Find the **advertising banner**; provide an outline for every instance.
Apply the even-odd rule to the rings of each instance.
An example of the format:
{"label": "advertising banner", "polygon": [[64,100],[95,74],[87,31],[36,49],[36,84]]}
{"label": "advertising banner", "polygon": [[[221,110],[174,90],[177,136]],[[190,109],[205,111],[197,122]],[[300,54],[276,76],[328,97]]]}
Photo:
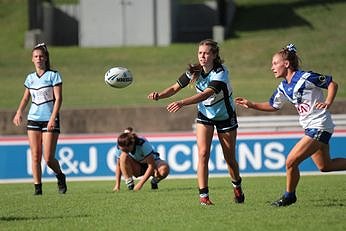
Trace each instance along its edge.
{"label": "advertising banner", "polygon": [[[71,179],[81,180],[96,179],[114,179],[116,160],[115,156],[116,134],[112,135],[60,135],[55,157],[59,160],[63,172]],[[294,131],[292,132],[239,132],[236,147],[236,157],[238,161],[241,175],[270,175],[275,174],[279,175],[285,173],[285,161],[288,154],[291,149],[303,135],[302,131]],[[170,177],[195,177],[196,173],[198,156],[195,134],[191,133],[170,133],[166,134],[137,134],[145,136],[159,153],[161,158],[167,161],[170,167]],[[0,137],[0,182],[32,181],[32,176],[30,150],[26,136],[13,136],[11,137]],[[227,175],[227,167],[224,160],[221,146],[216,134],[212,143],[209,170],[211,176]],[[336,130],[330,142],[330,149],[331,157],[346,157],[346,151],[344,147],[346,140],[346,130]],[[319,172],[310,157],[300,165],[300,170],[304,173]],[[46,165],[42,160],[42,177],[55,180],[54,173]]]}

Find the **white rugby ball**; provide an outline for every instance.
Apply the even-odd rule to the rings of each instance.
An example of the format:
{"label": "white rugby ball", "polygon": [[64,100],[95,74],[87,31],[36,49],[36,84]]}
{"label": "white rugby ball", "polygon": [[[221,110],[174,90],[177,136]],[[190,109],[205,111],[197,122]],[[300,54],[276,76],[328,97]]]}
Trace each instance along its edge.
{"label": "white rugby ball", "polygon": [[105,80],[105,83],[110,86],[116,88],[123,88],[128,86],[133,82],[133,78],[132,74],[127,68],[121,67],[113,67],[106,72],[104,76]]}

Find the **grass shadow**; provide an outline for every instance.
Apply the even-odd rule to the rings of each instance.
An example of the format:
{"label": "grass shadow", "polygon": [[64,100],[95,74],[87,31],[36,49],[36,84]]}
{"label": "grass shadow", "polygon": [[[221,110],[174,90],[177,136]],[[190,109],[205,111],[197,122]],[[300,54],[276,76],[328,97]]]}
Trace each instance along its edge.
{"label": "grass shadow", "polygon": [[[28,217],[22,216],[24,217],[18,216],[1,216],[0,218],[0,222],[2,221],[6,222],[19,221],[38,220],[42,220],[59,219],[63,219],[66,217],[65,216],[60,216],[62,215],[58,216],[46,216],[48,217],[42,216],[38,216]],[[70,216],[69,214],[69,218],[74,218],[91,217],[88,215],[82,215]]]}
{"label": "grass shadow", "polygon": [[236,11],[234,19],[230,29],[231,32],[230,37],[237,37],[237,32],[280,29],[301,26],[305,26],[309,28],[314,29],[312,24],[308,21],[296,13],[296,10],[302,7],[305,7],[313,5],[319,5],[329,9],[328,4],[332,4],[342,2],[346,2],[346,0],[302,0],[298,0],[290,3],[281,3],[259,4],[255,4],[243,6],[236,6]]}

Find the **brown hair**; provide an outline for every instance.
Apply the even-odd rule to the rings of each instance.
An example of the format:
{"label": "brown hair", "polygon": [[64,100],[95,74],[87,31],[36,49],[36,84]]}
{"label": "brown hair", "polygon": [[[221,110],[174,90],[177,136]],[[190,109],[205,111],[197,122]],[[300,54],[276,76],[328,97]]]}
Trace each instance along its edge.
{"label": "brown hair", "polygon": [[[216,57],[214,60],[214,66],[220,66],[224,61],[220,58],[219,51],[219,47],[217,42],[211,39],[204,39],[206,40],[202,40],[199,44],[199,46],[204,45],[209,46],[212,53],[216,55]],[[194,82],[202,71],[202,66],[198,63],[196,64],[188,64],[188,68],[187,69],[188,71],[193,77],[190,82]]]}
{"label": "brown hair", "polygon": [[221,65],[224,61],[220,58],[219,51],[219,47],[217,42],[211,39],[204,39],[206,40],[202,40],[199,44],[199,46],[204,45],[206,45],[210,47],[212,49],[210,49],[212,53],[216,55],[216,58],[214,60],[214,66],[216,66]]}
{"label": "brown hair", "polygon": [[134,132],[133,134],[133,129],[130,127],[129,127],[125,129],[124,132],[119,135],[117,141],[117,145],[121,147],[128,147],[133,144],[134,144],[137,138],[138,138],[136,134]]}
{"label": "brown hair", "polygon": [[298,55],[297,54],[297,50],[294,44],[288,44],[288,45],[280,50],[280,51],[276,53],[282,56],[281,57],[285,60],[289,61],[290,65],[291,68],[296,71],[297,70],[299,69],[300,59]]}
{"label": "brown hair", "polygon": [[45,43],[39,43],[41,44],[37,44],[33,49],[32,52],[36,50],[41,50],[46,57],[47,59],[45,63],[46,67],[47,70],[51,68],[49,54],[48,49]]}

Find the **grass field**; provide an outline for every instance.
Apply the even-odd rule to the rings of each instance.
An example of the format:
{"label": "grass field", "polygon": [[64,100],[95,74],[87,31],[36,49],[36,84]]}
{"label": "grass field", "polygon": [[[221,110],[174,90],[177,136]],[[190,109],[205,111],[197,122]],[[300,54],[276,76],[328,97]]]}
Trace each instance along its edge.
{"label": "grass field", "polygon": [[226,230],[297,230],[312,231],[325,230],[342,231],[346,230],[346,179],[344,175],[319,175],[315,176],[302,176],[297,192],[298,198],[297,203],[289,207],[279,208],[270,207],[269,202],[280,197],[284,188],[285,178],[281,176],[261,177],[243,177],[243,185],[246,196],[246,204],[233,204],[233,194],[228,178],[210,178],[210,195],[216,206],[203,207],[199,205],[195,179],[169,179],[161,182],[159,191],[151,191],[147,183],[140,192],[130,192],[124,189],[124,183],[121,191],[117,193],[110,192],[113,186],[113,181],[77,182],[68,182],[69,189],[66,195],[59,195],[56,190],[56,184],[52,182],[43,184],[44,195],[40,196],[33,196],[33,186],[27,183],[23,184],[2,184],[0,188],[1,195],[0,200],[0,230],[84,230]]}
{"label": "grass field", "polygon": [[[210,178],[210,197],[216,205],[211,207],[202,207],[198,204],[196,179],[170,179],[162,182],[158,191],[154,192],[149,189],[148,185],[140,192],[133,193],[123,189],[120,193],[112,193],[113,181],[79,182],[68,182],[69,189],[67,195],[57,195],[55,183],[48,182],[43,185],[44,195],[39,197],[33,196],[33,185],[28,183],[0,184],[0,230],[84,230],[264,230],[339,230],[346,231],[346,175],[319,175],[315,176],[302,176],[298,189],[298,203],[286,208],[272,208],[268,202],[280,197],[284,190],[285,177],[244,177],[243,185],[246,196],[246,203],[242,205],[233,204],[233,192],[227,178]],[[273,77],[270,69],[271,55],[288,42],[295,42],[300,52],[304,69],[317,71],[326,74],[332,74],[339,85],[337,100],[346,100],[345,62],[346,58],[346,1],[338,0],[313,1],[295,0],[236,0],[237,8],[232,37],[221,44],[221,54],[231,71],[235,96],[247,96],[251,99],[267,100],[278,83]],[[175,81],[187,64],[195,61],[196,44],[173,44],[167,47],[137,47],[91,48],[67,47],[49,47],[53,66],[62,73],[64,84],[64,101],[63,108],[86,108],[149,105],[165,105],[169,100],[160,101],[154,104],[146,99],[147,92],[162,89]],[[15,110],[23,93],[23,83],[27,73],[33,71],[31,60],[31,51],[24,49],[24,34],[27,27],[27,0],[0,0],[0,26],[1,30],[0,43],[0,110]],[[103,75],[111,66],[125,66],[131,69],[135,78],[134,84],[123,90],[117,90],[106,86],[103,81]],[[178,98],[194,94],[194,89],[184,89]]]}
{"label": "grass field", "polygon": [[[251,99],[267,100],[279,82],[274,77],[270,70],[271,55],[289,42],[295,42],[301,55],[303,69],[312,70],[326,74],[332,74],[339,85],[337,100],[346,100],[346,78],[344,78],[346,53],[346,2],[341,0],[308,1],[298,0],[265,0],[261,1],[251,0],[236,0],[237,11],[232,30],[232,36],[221,44],[221,55],[231,70],[231,77],[234,88],[234,96],[247,96]],[[167,47],[125,47],[103,48],[50,47],[52,65],[62,73],[64,84],[63,94],[64,98],[63,108],[87,108],[147,105],[165,105],[173,99],[165,100],[154,103],[146,99],[147,94],[154,90],[160,90],[175,82],[177,78],[184,70],[188,63],[195,62],[196,58],[196,43],[191,44],[173,44]],[[33,71],[30,50],[24,49],[24,35],[27,28],[27,5],[24,0],[0,0],[0,25],[1,31],[0,44],[0,109],[15,110],[23,93],[23,84],[26,74]],[[104,85],[103,76],[107,69],[113,66],[126,66],[134,73],[135,83],[123,90],[113,89]],[[195,93],[193,89],[186,89],[179,94],[178,99]]]}

